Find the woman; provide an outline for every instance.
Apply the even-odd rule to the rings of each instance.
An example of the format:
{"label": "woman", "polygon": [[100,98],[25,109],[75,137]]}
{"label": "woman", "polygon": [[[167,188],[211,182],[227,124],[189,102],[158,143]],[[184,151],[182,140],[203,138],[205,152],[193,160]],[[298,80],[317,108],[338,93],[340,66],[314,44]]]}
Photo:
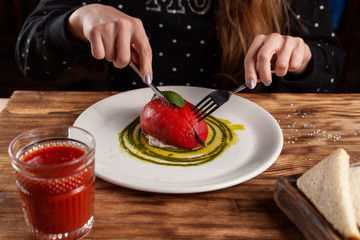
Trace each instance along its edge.
{"label": "woman", "polygon": [[223,0],[219,1],[203,0],[170,0],[166,1],[150,0],[145,1],[141,0],[128,1],[124,0],[100,0],[74,1],[42,0],[32,14],[28,17],[20,34],[16,49],[16,58],[20,67],[27,76],[38,79],[55,79],[64,74],[78,61],[89,53],[96,59],[105,59],[109,63],[109,68],[112,90],[125,90],[146,86],[137,80],[138,76],[127,66],[131,59],[140,66],[142,80],[149,77],[158,85],[190,85],[231,89],[245,81],[250,90],[258,86],[268,91],[316,92],[331,92],[335,87],[340,75],[344,58],[344,54],[335,36],[332,26],[329,6],[326,0],[307,1],[303,0],[289,2],[285,0]]}

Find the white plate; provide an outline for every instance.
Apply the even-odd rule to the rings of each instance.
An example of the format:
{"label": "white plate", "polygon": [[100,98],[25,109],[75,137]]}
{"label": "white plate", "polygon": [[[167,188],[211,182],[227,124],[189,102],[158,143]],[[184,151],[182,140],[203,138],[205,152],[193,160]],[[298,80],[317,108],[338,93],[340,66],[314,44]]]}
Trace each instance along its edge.
{"label": "white plate", "polygon": [[[216,117],[228,120],[233,124],[243,124],[246,130],[236,131],[239,140],[237,144],[231,146],[227,149],[222,154],[212,161],[199,166],[187,167],[164,166],[143,161],[133,157],[120,147],[119,134],[124,128],[138,116],[142,108],[151,98],[153,94],[149,88],[143,88],[114,95],[106,98],[89,107],[77,118],[74,125],[85,129],[92,133],[96,141],[95,170],[98,177],[115,184],[134,189],[152,192],[167,193],[190,193],[211,191],[233,186],[253,178],[263,172],[275,162],[281,152],[283,143],[282,131],[276,120],[264,109],[250,101],[235,95],[212,115]],[[178,93],[191,103],[196,103],[214,89],[194,87],[164,86],[160,90],[171,90]]]}

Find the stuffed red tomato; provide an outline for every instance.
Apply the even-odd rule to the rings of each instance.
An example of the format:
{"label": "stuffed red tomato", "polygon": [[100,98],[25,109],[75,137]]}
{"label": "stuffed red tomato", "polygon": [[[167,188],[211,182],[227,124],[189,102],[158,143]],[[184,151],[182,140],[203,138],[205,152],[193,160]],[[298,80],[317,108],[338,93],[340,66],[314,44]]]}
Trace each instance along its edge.
{"label": "stuffed red tomato", "polygon": [[140,124],[142,132],[158,139],[167,144],[186,149],[192,149],[200,146],[195,135],[194,130],[195,129],[201,138],[205,141],[208,135],[208,128],[206,122],[201,120],[200,124],[190,110],[195,106],[184,100],[185,104],[183,107],[168,104],[163,102],[159,99],[154,99],[149,102],[142,110],[140,114]]}

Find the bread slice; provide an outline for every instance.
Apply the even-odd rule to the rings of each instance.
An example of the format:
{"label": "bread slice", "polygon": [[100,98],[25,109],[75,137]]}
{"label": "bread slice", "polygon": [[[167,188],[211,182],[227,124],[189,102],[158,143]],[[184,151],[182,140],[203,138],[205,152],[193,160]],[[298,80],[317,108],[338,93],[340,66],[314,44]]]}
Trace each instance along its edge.
{"label": "bread slice", "polygon": [[336,230],[344,236],[351,239],[360,239],[360,234],[356,224],[355,215],[353,209],[352,198],[350,193],[349,174],[349,156],[344,149],[336,149],[333,153],[306,172],[298,179],[297,184],[298,188],[307,196],[319,211]]}
{"label": "bread slice", "polygon": [[350,189],[352,197],[352,201],[356,219],[358,227],[360,228],[360,167],[353,167],[349,168],[349,175]]}

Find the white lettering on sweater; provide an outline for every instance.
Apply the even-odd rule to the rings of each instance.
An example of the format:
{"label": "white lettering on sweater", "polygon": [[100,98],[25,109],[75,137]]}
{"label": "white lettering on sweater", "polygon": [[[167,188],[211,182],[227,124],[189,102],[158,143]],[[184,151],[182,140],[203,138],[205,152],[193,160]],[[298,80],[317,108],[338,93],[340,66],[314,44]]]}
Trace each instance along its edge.
{"label": "white lettering on sweater", "polygon": [[164,8],[167,13],[174,14],[186,14],[186,10],[185,6],[187,6],[190,11],[194,13],[199,15],[203,15],[207,13],[211,7],[211,4],[212,0],[148,0],[145,4],[146,10],[148,11],[161,12]]}

